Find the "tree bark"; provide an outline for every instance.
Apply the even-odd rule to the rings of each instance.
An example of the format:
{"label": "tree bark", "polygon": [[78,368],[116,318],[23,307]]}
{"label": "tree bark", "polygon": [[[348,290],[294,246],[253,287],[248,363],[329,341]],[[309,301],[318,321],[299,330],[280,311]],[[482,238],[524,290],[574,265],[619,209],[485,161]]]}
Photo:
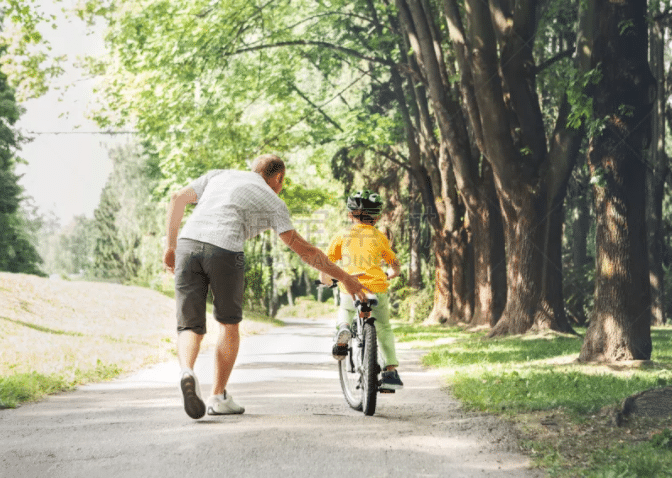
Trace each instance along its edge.
{"label": "tree bark", "polygon": [[644,215],[646,166],[642,160],[644,151],[650,143],[651,131],[649,118],[655,93],[655,81],[650,72],[647,60],[647,28],[645,20],[646,0],[631,0],[615,3],[605,0],[593,0],[598,13],[593,62],[601,65],[602,78],[594,96],[594,117],[607,119],[602,133],[592,139],[589,154],[589,162],[594,181],[596,221],[596,274],[595,308],[578,360],[585,362],[591,361],[650,360],[652,346],[650,332],[650,290],[645,219]]}
{"label": "tree bark", "polygon": [[450,235],[447,231],[442,230],[434,233],[433,240],[433,246],[435,262],[435,276],[434,305],[429,317],[425,320],[424,324],[434,324],[445,323],[451,320],[452,310],[452,274],[453,270],[452,265],[452,255]]}
{"label": "tree bark", "polygon": [[422,266],[420,249],[421,245],[420,241],[421,209],[417,199],[417,195],[418,191],[415,178],[411,175],[409,179],[410,185],[410,205],[411,203],[408,225],[409,223],[409,250],[410,254],[408,286],[418,290],[422,288]]}
{"label": "tree bark", "polygon": [[650,62],[653,75],[657,81],[656,100],[654,104],[652,119],[652,144],[649,151],[650,158],[649,162],[650,168],[647,168],[646,187],[647,198],[646,209],[648,248],[648,254],[650,266],[651,307],[652,325],[663,325],[666,319],[665,314],[665,292],[664,283],[665,275],[662,264],[663,260],[663,219],[662,204],[664,196],[664,187],[666,178],[669,173],[669,165],[667,156],[665,152],[665,97],[664,49],[665,31],[661,18],[655,18],[651,24],[650,47]]}
{"label": "tree bark", "polygon": [[504,232],[507,255],[507,301],[505,309],[500,320],[490,332],[490,337],[512,334],[524,334],[533,328],[541,291],[540,285],[542,276],[540,264],[542,263],[543,232],[541,226],[541,211],[546,201],[524,187],[517,187],[507,189],[508,200],[500,202],[505,220]]}
{"label": "tree bark", "polygon": [[488,199],[480,202],[475,212],[470,215],[470,224],[472,232],[474,271],[474,312],[470,325],[476,327],[485,326],[494,327],[501,315],[506,304],[506,262],[502,221],[491,170],[488,165],[484,163],[484,176],[482,185],[480,189],[480,196]]}

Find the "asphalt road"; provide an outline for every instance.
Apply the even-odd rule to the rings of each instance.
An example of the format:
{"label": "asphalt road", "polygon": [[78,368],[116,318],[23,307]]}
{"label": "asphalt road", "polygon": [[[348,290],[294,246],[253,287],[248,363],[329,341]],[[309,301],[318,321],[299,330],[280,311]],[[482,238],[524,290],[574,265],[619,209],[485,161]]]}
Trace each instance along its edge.
{"label": "asphalt road", "polygon": [[[258,477],[277,476],[302,478],[313,477],[540,477],[540,472],[528,469],[528,458],[519,453],[508,425],[490,416],[463,412],[443,386],[439,375],[419,366],[420,351],[400,348],[400,375],[406,387],[395,394],[379,395],[376,413],[372,418],[348,408],[340,389],[335,361],[330,355],[332,322],[296,319],[263,335],[245,337],[227,390],[246,410],[244,415],[190,419],[183,410],[178,385],[179,368],[176,362],[161,364],[120,380],[87,386],[12,410],[0,410],[0,477],[18,477]],[[196,371],[206,398],[211,388],[212,353],[204,352],[198,359]]]}

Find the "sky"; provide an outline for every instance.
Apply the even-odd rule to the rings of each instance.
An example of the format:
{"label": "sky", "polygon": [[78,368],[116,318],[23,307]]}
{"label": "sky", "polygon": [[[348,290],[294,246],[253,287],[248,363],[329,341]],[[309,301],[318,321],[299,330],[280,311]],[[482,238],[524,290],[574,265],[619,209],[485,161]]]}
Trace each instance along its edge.
{"label": "sky", "polygon": [[34,139],[30,143],[24,144],[19,154],[29,164],[17,166],[17,173],[24,175],[20,181],[28,196],[32,197],[41,214],[52,212],[58,217],[62,226],[67,225],[77,214],[91,217],[98,204],[101,191],[112,169],[112,165],[107,153],[107,147],[129,140],[127,136],[113,136],[95,133],[101,131],[87,116],[93,96],[93,80],[86,78],[85,73],[74,66],[78,56],[99,54],[104,50],[100,29],[92,35],[87,35],[86,24],[72,15],[66,16],[60,10],[63,6],[67,8],[76,2],[67,0],[55,6],[48,0],[41,0],[45,10],[58,14],[58,30],[44,29],[43,34],[51,42],[54,55],[67,54],[68,58],[65,75],[53,82],[54,87],[70,85],[67,91],[53,89],[42,97],[24,102],[25,111],[18,124],[18,129],[25,135]]}

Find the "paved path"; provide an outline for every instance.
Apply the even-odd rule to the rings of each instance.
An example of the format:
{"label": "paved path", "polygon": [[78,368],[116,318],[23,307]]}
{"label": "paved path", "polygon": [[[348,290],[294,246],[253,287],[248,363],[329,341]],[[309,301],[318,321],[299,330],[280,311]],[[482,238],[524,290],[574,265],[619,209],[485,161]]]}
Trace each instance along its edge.
{"label": "paved path", "polygon": [[[366,417],[348,407],[341,394],[335,362],[330,355],[332,327],[330,321],[295,320],[266,334],[244,338],[237,365],[227,389],[246,410],[245,415],[189,419],[183,410],[177,384],[179,368],[176,362],[157,365],[130,377],[106,383],[90,385],[12,410],[0,410],[0,477],[221,477],[386,477],[533,477],[541,474],[527,469],[528,460],[518,453],[507,426],[489,416],[462,413],[457,402],[442,390],[439,375],[420,368],[418,351],[399,349],[404,389],[393,395],[380,395],[375,416]],[[196,369],[205,397],[210,392],[212,354],[207,352],[200,357]]]}

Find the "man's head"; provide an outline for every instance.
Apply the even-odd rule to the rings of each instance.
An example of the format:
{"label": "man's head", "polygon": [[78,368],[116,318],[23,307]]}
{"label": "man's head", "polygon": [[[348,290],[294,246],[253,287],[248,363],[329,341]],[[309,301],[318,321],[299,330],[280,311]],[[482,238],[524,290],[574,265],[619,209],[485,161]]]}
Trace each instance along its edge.
{"label": "man's head", "polygon": [[253,162],[251,166],[251,170],[261,175],[269,186],[278,194],[281,190],[283,185],[285,173],[285,165],[283,160],[277,156],[272,154],[265,154],[257,157]]}

